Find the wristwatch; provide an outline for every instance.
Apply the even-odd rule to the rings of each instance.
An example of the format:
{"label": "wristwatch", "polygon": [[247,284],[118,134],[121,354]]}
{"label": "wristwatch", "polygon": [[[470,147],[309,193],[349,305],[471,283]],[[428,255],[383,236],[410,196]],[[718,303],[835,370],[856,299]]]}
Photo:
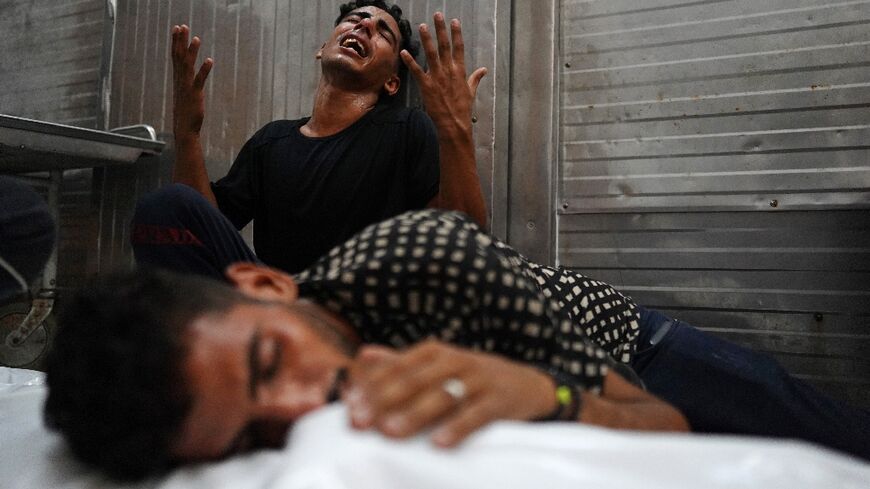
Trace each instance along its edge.
{"label": "wristwatch", "polygon": [[538,421],[578,421],[580,411],[582,407],[582,397],[581,390],[576,384],[576,380],[569,375],[555,368],[549,368],[544,371],[553,379],[556,386],[555,394],[557,403],[556,408],[548,414],[538,419]]}

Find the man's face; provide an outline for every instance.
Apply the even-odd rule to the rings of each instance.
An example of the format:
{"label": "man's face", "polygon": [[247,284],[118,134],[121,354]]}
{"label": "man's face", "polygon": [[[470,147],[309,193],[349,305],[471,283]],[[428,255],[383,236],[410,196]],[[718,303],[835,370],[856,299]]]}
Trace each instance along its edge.
{"label": "man's face", "polygon": [[397,22],[389,13],[376,7],[368,6],[353,10],[336,26],[331,37],[320,51],[320,56],[325,70],[334,67],[340,67],[342,71],[346,70],[353,74],[356,81],[362,84],[378,86],[386,82],[392,76],[397,76],[400,48],[402,40]]}
{"label": "man's face", "polygon": [[191,409],[172,448],[173,456],[182,461],[214,459],[250,448],[282,445],[288,428],[300,416],[325,404],[335,382],[337,367],[345,357],[307,326],[310,318],[283,305],[261,304],[239,304],[226,313],[200,317],[191,324],[186,333],[187,355],[183,362],[183,372],[192,400]]}

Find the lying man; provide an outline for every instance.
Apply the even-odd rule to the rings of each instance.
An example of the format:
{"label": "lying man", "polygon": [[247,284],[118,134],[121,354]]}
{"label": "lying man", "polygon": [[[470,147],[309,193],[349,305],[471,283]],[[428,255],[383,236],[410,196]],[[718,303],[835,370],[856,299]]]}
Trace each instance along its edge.
{"label": "lying man", "polygon": [[[219,458],[243,449],[280,444],[295,419],[340,396],[346,401],[354,427],[377,429],[388,436],[403,437],[429,429],[436,445],[451,446],[495,419],[574,420],[618,428],[740,433],[803,438],[868,458],[866,442],[870,415],[825,398],[790,376],[769,359],[708,336],[689,326],[638,306],[609,286],[571,271],[533,264],[460,214],[428,210],[408,213],[369,227],[294,277],[251,261],[250,257],[232,257],[205,236],[198,236],[201,273],[214,276],[217,269],[230,284],[164,272],[142,272],[84,290],[67,305],[48,370],[47,423],[65,435],[75,455],[121,478],[135,477],[185,461]],[[189,193],[187,203],[218,222],[217,211],[190,189],[175,187],[174,193]],[[630,364],[654,396],[628,383],[620,373]]]}
{"label": "lying man", "polygon": [[[190,29],[184,25],[172,27],[172,54],[174,78],[174,128],[176,151],[174,181],[193,187],[221,210],[239,230],[254,220],[254,244],[258,257],[269,265],[296,274],[333,247],[368,225],[409,210],[433,207],[464,211],[485,226],[486,210],[477,173],[471,127],[471,109],[476,89],[486,70],[478,68],[467,80],[460,25],[457,20],[451,21],[452,47],[442,13],[436,14],[434,23],[439,42],[437,51],[427,25],[420,28],[429,68],[425,73],[414,60],[417,49],[411,38],[411,29],[400,8],[380,0],[357,0],[342,5],[332,34],[316,54],[322,68],[311,116],[294,121],[281,120],[268,123],[247,141],[226,176],[210,184],[199,139],[205,113],[204,87],[214,61],[210,58],[194,70],[201,41],[196,37],[189,41]],[[401,107],[395,100],[408,66],[418,83],[428,115],[419,110]],[[143,244],[161,241],[153,223],[139,223],[135,236]],[[167,232],[185,232],[176,228],[163,228]]]}

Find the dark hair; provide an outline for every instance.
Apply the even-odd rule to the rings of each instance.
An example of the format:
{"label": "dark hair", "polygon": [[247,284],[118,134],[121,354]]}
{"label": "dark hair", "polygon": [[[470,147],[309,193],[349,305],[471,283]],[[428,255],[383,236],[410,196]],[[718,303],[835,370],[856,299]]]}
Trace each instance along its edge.
{"label": "dark hair", "polygon": [[[413,34],[409,21],[402,18],[403,13],[401,8],[397,5],[393,4],[392,5],[383,0],[356,0],[345,3],[340,6],[340,15],[336,18],[335,25],[337,26],[348,14],[354,10],[362,7],[371,6],[384,10],[392,16],[398,25],[402,41],[400,46],[400,50],[407,50],[415,59],[419,53],[419,43],[413,40]],[[400,58],[398,60],[398,72],[401,82],[401,87],[405,87],[407,80],[407,68]]]}
{"label": "dark hair", "polygon": [[216,280],[151,270],[115,275],[80,290],[64,304],[58,322],[58,332],[47,362],[48,393],[44,414],[47,426],[63,434],[74,455],[86,463],[96,466],[118,480],[135,480],[171,468],[170,445],[189,412],[191,402],[180,367],[186,353],[184,337],[187,326],[198,317],[227,310],[246,298],[230,287]]}

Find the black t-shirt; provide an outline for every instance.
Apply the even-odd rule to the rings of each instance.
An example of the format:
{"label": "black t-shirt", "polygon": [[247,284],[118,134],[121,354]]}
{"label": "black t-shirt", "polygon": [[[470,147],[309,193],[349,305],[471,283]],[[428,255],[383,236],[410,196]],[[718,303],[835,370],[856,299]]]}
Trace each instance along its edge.
{"label": "black t-shirt", "polygon": [[264,263],[292,273],[299,272],[333,247],[341,243],[366,226],[409,210],[424,208],[437,193],[439,181],[439,156],[436,129],[428,116],[420,110],[379,105],[343,131],[329,137],[311,138],[302,135],[300,129],[309,119],[273,121],[259,130],[243,147],[227,175],[211,185],[220,209],[239,230],[254,219],[254,249]]}

